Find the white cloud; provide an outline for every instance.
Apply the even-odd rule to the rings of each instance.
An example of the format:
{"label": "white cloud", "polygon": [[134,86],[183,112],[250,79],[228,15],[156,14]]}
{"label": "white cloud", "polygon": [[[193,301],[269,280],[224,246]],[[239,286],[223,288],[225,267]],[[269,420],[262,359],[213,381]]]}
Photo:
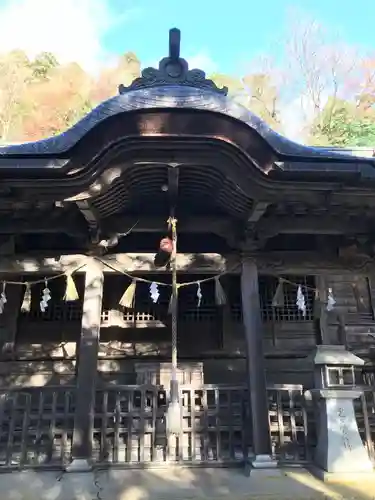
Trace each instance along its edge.
{"label": "white cloud", "polygon": [[304,101],[304,96],[298,96],[290,102],[285,103],[285,105],[280,106],[280,113],[282,126],[285,136],[292,140],[300,143],[304,143],[306,139],[306,129],[313,119],[313,115],[308,105],[306,111],[306,105]]}
{"label": "white cloud", "polygon": [[76,61],[88,71],[95,71],[103,57],[103,51],[101,45],[101,37],[113,24],[114,20],[111,14],[106,0],[1,0],[0,5],[0,53],[15,49],[22,49],[31,57],[42,51],[48,51],[53,52],[61,63]]}
{"label": "white cloud", "polygon": [[[311,99],[305,94],[301,94],[289,102],[285,102],[280,108],[280,112],[282,125],[285,135],[290,139],[303,144],[306,140],[306,136],[309,128],[318,114]],[[322,93],[321,100],[321,110],[326,105],[329,98],[329,93],[325,91]]]}
{"label": "white cloud", "polygon": [[200,52],[190,57],[186,57],[190,69],[196,69],[194,68],[200,69],[204,71],[208,74],[214,73],[217,69],[217,65],[209,55],[205,52]]}

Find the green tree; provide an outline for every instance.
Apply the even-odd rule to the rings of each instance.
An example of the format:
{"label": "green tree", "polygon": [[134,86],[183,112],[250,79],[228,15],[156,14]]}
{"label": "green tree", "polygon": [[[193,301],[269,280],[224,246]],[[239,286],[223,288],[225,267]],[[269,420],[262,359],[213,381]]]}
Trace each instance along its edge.
{"label": "green tree", "polygon": [[242,78],[227,75],[218,73],[214,74],[210,77],[219,87],[228,86],[228,95],[241,105],[245,107],[265,121],[269,125],[276,130],[280,128],[280,124],[278,106],[279,95],[277,86],[273,81],[272,75],[262,72],[254,72],[246,75]]}
{"label": "green tree", "polygon": [[375,146],[375,112],[371,109],[364,114],[359,106],[347,101],[337,101],[336,99],[334,110],[329,101],[311,130],[312,134],[309,142],[313,144],[325,146],[335,146],[342,147],[346,146],[371,147]]}
{"label": "green tree", "polygon": [[32,72],[33,79],[38,80],[43,80],[47,79],[52,69],[59,65],[57,58],[52,53],[48,52],[42,52],[37,55],[33,61],[31,61],[30,65]]}
{"label": "green tree", "polygon": [[244,103],[251,111],[262,119],[275,130],[280,129],[280,118],[278,108],[279,92],[277,87],[272,80],[272,76],[265,73],[253,73],[245,76],[242,80],[244,90],[243,95]]}

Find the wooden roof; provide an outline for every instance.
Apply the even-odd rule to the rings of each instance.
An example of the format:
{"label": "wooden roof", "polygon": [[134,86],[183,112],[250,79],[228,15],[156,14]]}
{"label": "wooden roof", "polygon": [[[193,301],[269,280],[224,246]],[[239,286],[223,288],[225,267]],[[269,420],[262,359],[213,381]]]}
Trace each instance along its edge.
{"label": "wooden roof", "polygon": [[116,235],[138,218],[148,220],[136,230],[143,233],[160,232],[172,203],[178,205],[183,231],[210,232],[223,237],[229,245],[239,235],[264,241],[276,235],[291,232],[340,235],[354,232],[362,235],[372,232],[375,204],[375,158],[354,155],[352,151],[309,147],[298,144],[278,134],[260,119],[228,97],[226,89],[220,89],[199,70],[189,70],[187,62],[179,56],[180,31],[171,29],[169,55],[160,62],[158,69],[148,68],[127,88],[120,86],[118,95],[101,104],[73,127],[60,135],[35,142],[0,147],[0,238],[9,239],[9,235],[28,234],[29,241],[42,239],[47,249],[55,244],[57,232],[61,237],[59,245],[70,251],[80,252],[87,249],[87,241],[97,245],[101,239]]}

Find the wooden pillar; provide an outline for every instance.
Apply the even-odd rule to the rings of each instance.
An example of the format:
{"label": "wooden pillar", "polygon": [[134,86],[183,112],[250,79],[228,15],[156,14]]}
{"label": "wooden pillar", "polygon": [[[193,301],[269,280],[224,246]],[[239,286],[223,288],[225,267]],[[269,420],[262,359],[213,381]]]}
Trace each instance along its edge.
{"label": "wooden pillar", "polygon": [[24,292],[24,287],[20,285],[8,285],[6,288],[6,292],[7,302],[4,307],[4,311],[2,315],[0,315],[0,354],[5,355],[10,355],[14,352],[17,330],[18,321],[21,304],[21,300]]}
{"label": "wooden pillar", "polygon": [[97,364],[101,318],[104,277],[102,266],[97,260],[89,259],[87,265],[85,279],[85,285],[83,307],[82,324],[76,382],[76,397],[72,453],[73,462],[68,467],[67,471],[87,470],[91,469],[93,423],[94,417],[95,394],[97,375]]}
{"label": "wooden pillar", "polygon": [[255,456],[252,462],[252,466],[256,468],[264,468],[275,467],[276,463],[271,458],[271,443],[269,427],[268,401],[267,394],[263,344],[263,331],[260,306],[257,268],[255,262],[251,261],[244,261],[242,265],[241,283],[242,305],[244,328],[246,338],[248,371],[248,384],[250,393],[250,397],[252,425],[252,435],[253,449]]}

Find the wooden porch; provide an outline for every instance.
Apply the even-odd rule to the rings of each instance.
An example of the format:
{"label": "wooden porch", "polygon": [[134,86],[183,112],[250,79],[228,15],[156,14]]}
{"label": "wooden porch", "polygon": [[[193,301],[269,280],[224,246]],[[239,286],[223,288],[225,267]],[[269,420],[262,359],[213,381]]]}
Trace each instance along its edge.
{"label": "wooden porch", "polygon": [[[196,466],[244,466],[251,460],[254,451],[247,362],[247,341],[243,319],[240,274],[231,272],[221,278],[228,298],[224,308],[215,305],[213,288],[207,288],[201,307],[197,309],[195,291],[179,296],[185,305],[179,312],[179,367],[180,397],[183,408],[183,423],[179,437],[167,437],[165,415],[169,399],[170,359],[170,334],[168,314],[169,295],[162,292],[156,308],[150,305],[147,286],[138,288],[134,310],[122,310],[117,301],[130,280],[114,270],[113,258],[110,267],[103,267],[103,290],[100,294],[100,324],[97,341],[88,361],[81,357],[85,307],[96,310],[85,304],[87,284],[85,267],[74,276],[80,300],[69,302],[63,300],[65,279],[50,281],[52,300],[46,312],[41,314],[39,306],[42,284],[34,286],[30,312],[20,313],[21,295],[17,286],[8,286],[8,303],[3,315],[1,373],[0,457],[2,469],[33,467],[61,468],[72,461],[74,440],[86,439],[90,460],[98,466],[147,467],[172,463]],[[337,311],[346,311],[345,341],[351,348],[367,355],[369,362],[364,373],[356,381],[357,386],[365,387],[365,394],[356,409],[361,434],[369,452],[374,458],[375,421],[375,390],[371,360],[371,337],[366,329],[375,327],[372,309],[372,288],[370,278],[362,274],[356,276],[353,290],[353,276],[337,265],[329,274],[325,268],[313,269],[294,263],[294,268],[277,269],[284,278],[301,283],[313,290],[323,274],[333,288],[337,303],[336,314],[327,320],[326,329],[316,328],[314,294],[306,287],[306,316],[301,315],[295,303],[295,289],[286,287],[284,307],[276,309],[271,304],[278,282],[277,277],[262,270],[257,278],[264,354],[267,378],[268,423],[273,455],[280,463],[305,464],[311,461],[316,440],[316,422],[314,408],[304,397],[304,392],[314,386],[311,353],[320,341],[319,332],[323,331],[333,343],[342,341]],[[232,268],[233,258],[221,260],[216,266],[211,265],[180,267],[179,281],[192,281]],[[72,256],[67,264],[48,262],[37,269],[25,261],[18,263],[19,280],[38,279],[52,270],[57,273],[71,265]],[[92,387],[93,400],[80,409],[76,402],[87,396],[87,387]],[[148,271],[139,274],[162,280],[168,279],[167,273],[157,275]],[[79,367],[89,379],[82,388],[79,383]]]}

